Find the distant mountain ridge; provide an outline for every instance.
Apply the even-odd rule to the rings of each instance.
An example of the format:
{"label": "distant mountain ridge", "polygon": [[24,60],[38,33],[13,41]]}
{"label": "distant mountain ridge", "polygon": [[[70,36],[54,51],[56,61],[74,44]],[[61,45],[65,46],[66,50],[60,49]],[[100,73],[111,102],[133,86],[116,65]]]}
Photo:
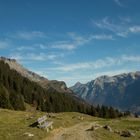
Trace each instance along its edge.
{"label": "distant mountain ridge", "polygon": [[22,76],[27,78],[32,81],[36,82],[42,86],[44,88],[45,88],[49,90],[54,90],[60,92],[64,92],[62,93],[66,92],[71,93],[71,90],[68,89],[65,83],[66,82],[54,80],[48,80],[48,79],[41,76],[33,72],[28,70],[18,63],[15,59],[11,59],[3,57],[0,57],[0,61],[2,61],[8,64],[10,68],[11,69],[15,70],[22,75]]}
{"label": "distant mountain ridge", "polygon": [[[10,59],[1,57],[0,60],[0,108],[4,108],[18,110],[24,110],[29,108],[26,106],[31,106],[38,110],[48,112],[79,112],[99,117],[114,118],[126,115],[111,107],[109,109],[108,107],[102,106],[102,108],[98,107],[96,108],[87,103],[82,99],[76,96],[75,95],[71,90],[67,88],[65,83],[64,82],[54,81],[50,81],[34,73],[31,72],[24,68],[13,59]],[[44,79],[47,81],[43,86],[40,82],[44,82]]]}
{"label": "distant mountain ridge", "polygon": [[126,73],[114,76],[102,76],[95,79],[85,84],[77,83],[72,87],[70,88],[75,94],[76,92],[76,96],[80,97],[90,103],[95,105],[100,104],[101,106],[101,104],[109,106],[113,106],[119,108],[123,110],[129,110],[140,113],[140,73],[139,71],[137,72]]}

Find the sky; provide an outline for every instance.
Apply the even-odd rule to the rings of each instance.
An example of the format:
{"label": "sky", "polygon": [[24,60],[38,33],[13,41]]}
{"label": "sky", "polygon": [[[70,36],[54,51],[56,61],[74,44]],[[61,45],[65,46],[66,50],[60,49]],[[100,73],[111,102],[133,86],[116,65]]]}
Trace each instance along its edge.
{"label": "sky", "polygon": [[11,58],[16,60],[25,67],[51,80],[58,80],[66,82],[67,86],[71,86],[78,82],[85,83],[99,76],[106,75],[112,76],[117,74],[131,72],[140,70],[140,0],[0,0],[0,56]]}

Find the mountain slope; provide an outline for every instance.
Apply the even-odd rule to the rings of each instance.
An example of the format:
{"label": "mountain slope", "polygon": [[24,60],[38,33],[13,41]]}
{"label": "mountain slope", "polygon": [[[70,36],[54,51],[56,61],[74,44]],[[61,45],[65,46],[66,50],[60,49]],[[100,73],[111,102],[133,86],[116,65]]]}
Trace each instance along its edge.
{"label": "mountain slope", "polygon": [[28,70],[21,65],[14,59],[9,59],[4,57],[0,57],[0,61],[2,61],[7,64],[9,65],[10,69],[16,70],[19,73],[24,77],[25,77],[32,81],[36,82],[44,88],[49,89],[47,90],[51,90],[55,91],[54,90],[58,92],[65,93],[71,93],[71,90],[68,89],[66,85],[63,81],[52,80],[48,80],[47,78],[42,77],[39,75],[35,73]]}
{"label": "mountain slope", "polygon": [[109,76],[102,76],[91,81],[86,84],[77,83],[72,87],[71,88],[72,91],[76,93],[77,96],[82,98],[92,104],[101,104],[109,106],[113,106],[119,108],[123,110],[132,110],[138,112],[140,112],[140,72],[132,72],[134,73],[122,74],[111,77]]}
{"label": "mountain slope", "polygon": [[13,109],[18,110],[25,110],[25,103],[27,103],[34,106],[35,108],[43,111],[54,112],[71,111],[75,111],[84,112],[84,108],[88,108],[88,104],[85,104],[83,101],[79,100],[71,94],[66,93],[62,93],[50,87],[49,89],[45,88],[44,88],[41,86],[36,82],[30,80],[30,79],[23,76],[15,70],[14,70],[10,68],[9,64],[5,63],[5,61],[0,61],[0,107],[5,108]]}

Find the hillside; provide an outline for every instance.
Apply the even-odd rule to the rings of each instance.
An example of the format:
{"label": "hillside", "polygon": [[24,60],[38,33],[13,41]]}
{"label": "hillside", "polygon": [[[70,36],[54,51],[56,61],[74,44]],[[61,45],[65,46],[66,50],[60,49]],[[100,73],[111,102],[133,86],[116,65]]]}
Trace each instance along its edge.
{"label": "hillside", "polygon": [[9,65],[3,61],[0,61],[0,107],[5,108],[13,109],[18,110],[25,110],[25,103],[29,104],[35,107],[36,109],[44,111],[53,112],[72,111],[79,111],[84,112],[84,108],[89,108],[88,105],[83,102],[84,101],[79,100],[71,94],[67,93],[62,93],[57,91],[50,87],[49,89],[44,88],[38,84],[38,83],[28,79],[29,78],[24,77],[19,73],[16,71],[12,69],[10,69]]}
{"label": "hillside", "polygon": [[6,57],[0,57],[0,61],[2,61],[7,64],[9,65],[10,69],[14,70],[16,71],[24,77],[25,77],[34,82],[36,82],[41,86],[44,88],[46,88],[48,90],[54,90],[58,92],[64,93],[68,92],[66,93],[71,93],[71,90],[68,89],[65,83],[66,82],[54,80],[48,80],[48,79],[37,74],[25,68],[21,65],[14,59],[4,58]]}
{"label": "hillside", "polygon": [[[38,112],[39,111],[34,112],[12,111],[13,110],[0,109],[0,140],[31,140],[77,140],[75,139],[82,140],[127,140],[125,139],[132,140],[139,140],[140,136],[140,120],[139,118],[135,118],[129,117],[130,118],[110,119],[103,119],[90,116],[79,113],[70,112],[64,113],[53,113],[51,117],[48,119],[54,122],[54,128],[51,132],[47,133],[44,131],[38,128],[34,127],[30,127],[28,126],[35,122],[37,118],[45,114],[46,113]],[[127,138],[123,137],[116,133],[117,131],[120,132],[125,130],[128,130],[135,135]],[[99,126],[102,126],[106,125],[106,124],[110,126],[112,130],[112,132],[109,131]],[[98,126],[100,127],[99,128],[95,130],[91,130],[92,125],[93,126]],[[28,134],[32,135],[30,136],[26,135]],[[81,118],[83,118],[82,120],[81,122]]]}
{"label": "hillside", "polygon": [[91,81],[86,84],[76,83],[72,88],[71,86],[71,90],[76,93],[76,96],[80,97],[90,103],[95,105],[100,104],[116,107],[123,110],[129,110],[135,112],[140,113],[140,72],[134,72],[132,73],[122,74],[111,77],[109,76],[103,76],[99,77],[94,80]]}

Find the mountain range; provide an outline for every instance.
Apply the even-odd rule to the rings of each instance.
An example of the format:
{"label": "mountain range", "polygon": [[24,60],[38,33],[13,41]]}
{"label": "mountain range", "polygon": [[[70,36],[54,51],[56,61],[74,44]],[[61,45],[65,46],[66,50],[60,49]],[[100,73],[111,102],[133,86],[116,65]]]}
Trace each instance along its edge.
{"label": "mountain range", "polygon": [[[37,108],[41,108],[41,110],[48,111],[55,111],[55,112],[59,111],[82,110],[85,106],[88,110],[89,104],[96,105],[100,105],[111,106],[118,108],[122,110],[129,110],[135,112],[140,113],[140,72],[134,72],[112,76],[102,76],[95,79],[91,81],[86,84],[82,84],[78,81],[72,88],[67,88],[67,87],[64,81],[50,80],[35,73],[25,68],[21,65],[14,59],[4,58],[6,57],[0,57],[0,95],[1,99],[3,98],[2,102],[0,102],[0,106],[6,108],[12,108],[21,110],[25,109],[24,103],[32,104],[36,104]],[[87,103],[86,105],[85,100]]]}
{"label": "mountain range", "polygon": [[57,81],[55,80],[51,81],[43,77],[42,77],[35,73],[28,70],[18,63],[15,59],[11,59],[3,57],[0,57],[0,108],[5,108],[17,110],[23,110],[27,109],[27,106],[32,106],[36,109],[43,111],[52,112],[60,112],[71,111],[87,113],[85,108],[89,109],[90,106],[83,100],[76,97],[71,90],[67,88],[65,83],[62,81]]}
{"label": "mountain range", "polygon": [[77,96],[85,100],[89,103],[95,105],[99,104],[100,105],[112,106],[118,108],[122,110],[131,110],[129,111],[140,113],[140,72],[138,71],[136,72],[126,73],[114,76],[102,76],[95,79],[85,84],[80,84],[82,83],[78,82],[73,86],[70,88],[76,95]]}

